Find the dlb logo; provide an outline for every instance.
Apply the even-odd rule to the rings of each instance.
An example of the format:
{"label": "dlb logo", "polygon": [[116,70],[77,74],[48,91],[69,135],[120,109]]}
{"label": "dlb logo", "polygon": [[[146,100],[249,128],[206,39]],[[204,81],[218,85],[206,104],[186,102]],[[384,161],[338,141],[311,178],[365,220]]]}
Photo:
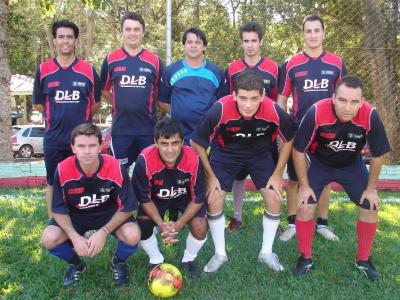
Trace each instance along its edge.
{"label": "dlb logo", "polygon": [[235,137],[244,138],[249,138],[261,136],[266,134],[265,132],[261,132],[259,133],[237,133],[234,135]]}
{"label": "dlb logo", "polygon": [[159,198],[164,199],[171,199],[176,198],[182,195],[187,194],[187,189],[184,187],[180,187],[176,188],[172,186],[170,189],[160,189],[157,195]]}
{"label": "dlb logo", "polygon": [[145,87],[146,83],[146,77],[144,76],[136,76],[122,75],[121,79],[119,83],[121,87]]}
{"label": "dlb logo", "polygon": [[84,196],[80,198],[80,202],[76,207],[79,209],[86,209],[99,206],[101,204],[105,202],[109,199],[110,195],[106,194],[107,195],[101,195],[98,199],[96,194],[93,194],[91,198],[91,196]]}
{"label": "dlb logo", "polygon": [[336,152],[343,151],[352,151],[354,152],[357,146],[357,143],[353,142],[348,142],[346,143],[342,141],[332,141],[326,146]]}
{"label": "dlb logo", "polygon": [[319,82],[318,83],[318,79],[310,80],[311,79],[306,79],[304,82],[303,90],[306,91],[324,90],[328,88],[329,84],[329,80],[327,79],[323,79]]}
{"label": "dlb logo", "polygon": [[66,90],[64,91],[58,90],[56,91],[55,100],[58,101],[68,101],[75,100],[75,101],[80,99],[80,91],[76,90],[73,90],[72,93],[70,91]]}

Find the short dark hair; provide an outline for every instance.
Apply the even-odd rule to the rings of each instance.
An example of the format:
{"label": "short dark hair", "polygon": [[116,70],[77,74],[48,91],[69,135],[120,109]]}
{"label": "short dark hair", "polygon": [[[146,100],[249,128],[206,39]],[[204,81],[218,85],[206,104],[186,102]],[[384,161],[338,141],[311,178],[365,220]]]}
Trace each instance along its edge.
{"label": "short dark hair", "polygon": [[324,22],[322,18],[319,15],[315,14],[309,14],[311,15],[307,15],[303,20],[302,25],[303,33],[304,31],[305,23],[309,21],[319,21],[321,24],[323,31],[325,30]]}
{"label": "short dark hair", "polygon": [[93,124],[89,123],[84,123],[79,125],[74,128],[71,134],[71,144],[74,145],[75,143],[75,139],[76,137],[81,135],[90,136],[95,136],[98,138],[99,144],[100,145],[102,141],[102,136],[101,131],[99,127]]}
{"label": "short dark hair", "polygon": [[133,20],[138,21],[142,26],[144,32],[145,30],[145,22],[143,18],[139,13],[129,11],[125,13],[121,19],[121,28],[122,30],[125,21],[129,19],[129,20]]}
{"label": "short dark hair", "polygon": [[64,20],[54,22],[52,25],[52,32],[53,38],[56,38],[57,36],[57,31],[58,29],[63,27],[67,28],[71,28],[73,30],[75,39],[77,39],[79,35],[79,30],[78,26],[74,23],[66,19],[62,19]]}
{"label": "short dark hair", "polygon": [[157,122],[154,128],[154,137],[156,142],[161,137],[168,139],[176,134],[178,134],[181,139],[183,140],[184,138],[184,134],[183,127],[180,121],[174,118],[173,118],[166,116]]}
{"label": "short dark hair", "polygon": [[254,32],[258,35],[260,42],[262,38],[263,40],[264,32],[264,31],[262,27],[259,23],[252,21],[250,21],[246,23],[240,28],[240,39],[243,40],[243,33],[246,32]]}
{"label": "short dark hair", "polygon": [[358,77],[353,75],[346,75],[346,76],[342,78],[338,85],[336,87],[335,92],[336,94],[338,90],[341,85],[345,85],[346,87],[353,88],[355,89],[360,88],[362,93],[363,93],[364,87],[363,81]]}
{"label": "short dark hair", "polygon": [[203,31],[197,28],[193,27],[192,27],[188,29],[184,32],[182,39],[182,45],[185,45],[187,39],[187,35],[190,33],[195,34],[198,38],[202,40],[204,46],[207,46],[208,42],[207,41],[206,36]]}
{"label": "short dark hair", "polygon": [[234,89],[236,94],[238,93],[239,89],[250,91],[255,90],[259,91],[259,92],[261,96],[264,90],[264,83],[263,79],[260,75],[255,72],[251,70],[247,71],[245,71],[239,74],[234,81]]}

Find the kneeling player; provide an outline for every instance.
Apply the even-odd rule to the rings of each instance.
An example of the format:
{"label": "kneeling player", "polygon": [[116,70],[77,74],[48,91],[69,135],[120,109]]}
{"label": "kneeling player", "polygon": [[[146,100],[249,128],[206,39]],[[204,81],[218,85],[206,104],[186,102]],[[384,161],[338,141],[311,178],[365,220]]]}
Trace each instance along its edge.
{"label": "kneeling player", "polygon": [[[113,234],[119,241],[115,254],[112,258],[111,265],[116,284],[120,286],[128,284],[128,267],[125,260],[136,251],[140,236],[140,231],[132,214],[133,210],[137,208],[137,201],[125,169],[119,161],[110,156],[100,154],[101,132],[97,126],[90,124],[83,124],[76,127],[72,132],[71,145],[74,155],[59,163],[55,174],[52,207],[54,218],[50,220],[42,236],[42,244],[48,249],[50,253],[68,262],[69,266],[63,283],[66,288],[79,281],[80,274],[86,270],[86,264],[80,257],[94,257],[102,251],[108,235]],[[88,238],[83,235],[90,230],[98,230]]]}
{"label": "kneeling player", "polygon": [[[380,275],[371,263],[370,254],[377,226],[377,211],[380,203],[376,187],[383,160],[382,156],[391,150],[389,145],[384,128],[376,109],[363,100],[363,82],[355,76],[348,76],[343,78],[337,87],[332,99],[325,99],[313,105],[307,112],[303,119],[294,142],[293,156],[299,181],[298,202],[298,212],[296,218],[296,227],[299,251],[301,255],[294,271],[294,275],[303,275],[314,267],[311,250],[315,227],[313,215],[320,195],[325,186],[333,181],[342,185],[352,201],[358,206],[359,216],[356,224],[358,241],[358,248],[355,265],[371,280],[379,279]],[[372,153],[369,173],[361,157],[360,153],[367,140]],[[305,151],[309,154],[310,165],[307,172],[306,156]]]}
{"label": "kneeling player", "polygon": [[[166,117],[157,122],[154,130],[155,144],[143,150],[136,162],[132,178],[134,189],[140,202],[138,213],[138,223],[142,232],[140,245],[149,256],[151,265],[163,263],[164,259],[158,248],[157,239],[153,232],[154,226],[158,226],[165,243],[173,243],[177,242],[176,236],[187,223],[190,229],[186,242],[186,247],[181,264],[183,269],[192,277],[198,277],[200,273],[195,262],[196,257],[206,240],[207,224],[205,218],[206,213],[205,202],[205,183],[203,170],[198,155],[191,147],[183,145],[183,128],[180,122],[172,118]],[[165,211],[174,206],[183,213],[177,221],[163,222]]]}
{"label": "kneeling player", "polygon": [[[284,270],[276,254],[272,252],[273,242],[280,219],[283,181],[282,174],[288,158],[291,152],[292,142],[295,132],[295,124],[288,114],[273,101],[263,95],[264,83],[262,78],[253,71],[247,71],[240,74],[235,81],[233,94],[219,100],[202,120],[193,135],[191,141],[194,148],[199,154],[204,167],[208,185],[207,190],[208,202],[207,200],[208,221],[215,248],[215,254],[204,268],[204,272],[216,272],[228,259],[225,248],[225,236],[224,232],[225,218],[223,210],[226,192],[231,191],[233,182],[241,172],[248,172],[257,188],[262,194],[265,204],[265,210],[263,218],[263,241],[261,250],[259,254],[259,261],[265,263],[272,269],[276,271]],[[271,156],[271,151],[277,135],[284,141],[276,167]],[[206,151],[211,141],[211,155],[209,163]]]}

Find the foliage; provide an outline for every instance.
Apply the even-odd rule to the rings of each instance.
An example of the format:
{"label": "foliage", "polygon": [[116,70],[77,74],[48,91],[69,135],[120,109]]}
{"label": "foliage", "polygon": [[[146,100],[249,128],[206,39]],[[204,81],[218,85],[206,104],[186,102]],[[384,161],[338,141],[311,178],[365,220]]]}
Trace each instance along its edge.
{"label": "foliage", "polygon": [[[377,282],[369,282],[353,265],[356,241],[355,228],[356,209],[352,203],[334,201],[331,206],[331,224],[342,240],[337,243],[324,240],[317,235],[314,240],[314,256],[316,263],[315,271],[303,278],[297,278],[290,274],[298,256],[295,240],[285,243],[276,240],[274,248],[286,270],[281,273],[274,273],[256,261],[261,244],[263,207],[259,197],[254,193],[247,193],[247,198],[255,200],[244,204],[244,226],[239,232],[227,235],[227,244],[229,263],[216,274],[204,276],[199,280],[190,280],[185,275],[182,293],[176,299],[280,299],[358,299],[361,295],[366,299],[400,299],[400,292],[398,286],[400,279],[399,269],[400,259],[398,252],[400,241],[399,204],[384,204],[380,213],[380,224],[372,253],[375,264],[383,275],[383,279]],[[42,230],[46,226],[47,218],[43,189],[23,189],[21,190],[0,190],[3,196],[0,200],[0,286],[0,298],[9,299],[154,299],[147,288],[146,279],[148,271],[146,255],[141,251],[133,255],[128,261],[132,275],[129,287],[122,289],[115,288],[109,264],[117,242],[110,237],[102,254],[92,259],[87,259],[88,268],[79,286],[73,289],[65,289],[61,287],[61,281],[66,269],[66,264],[55,258],[42,248],[39,241]],[[186,234],[186,230],[179,235],[180,241],[176,246],[161,247],[167,261],[177,266],[183,253]],[[201,267],[212,257],[213,249],[210,235],[209,239],[200,253],[198,260]],[[398,198],[398,194],[380,194],[384,198]],[[227,202],[226,215],[232,214],[231,202]],[[341,193],[335,193],[333,199],[345,196]]]}

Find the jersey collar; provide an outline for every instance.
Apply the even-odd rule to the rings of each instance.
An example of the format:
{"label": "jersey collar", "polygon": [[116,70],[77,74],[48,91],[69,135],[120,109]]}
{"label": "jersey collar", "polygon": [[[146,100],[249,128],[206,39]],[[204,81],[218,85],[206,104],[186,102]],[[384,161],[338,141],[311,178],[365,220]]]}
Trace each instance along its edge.
{"label": "jersey collar", "polygon": [[137,57],[142,54],[145,49],[142,47],[142,49],[135,55],[134,56],[129,54],[127,50],[123,47],[122,48],[123,52],[129,57],[135,58],[136,57]]}
{"label": "jersey collar", "polygon": [[57,60],[56,58],[53,58],[54,63],[60,68],[65,70],[66,69],[72,68],[78,61],[78,60],[75,56],[73,61],[69,66],[65,67],[61,66]]}
{"label": "jersey collar", "polygon": [[312,57],[308,55],[304,50],[303,53],[303,54],[311,60],[317,60],[324,56],[326,53],[323,49],[322,54],[317,57]]}

